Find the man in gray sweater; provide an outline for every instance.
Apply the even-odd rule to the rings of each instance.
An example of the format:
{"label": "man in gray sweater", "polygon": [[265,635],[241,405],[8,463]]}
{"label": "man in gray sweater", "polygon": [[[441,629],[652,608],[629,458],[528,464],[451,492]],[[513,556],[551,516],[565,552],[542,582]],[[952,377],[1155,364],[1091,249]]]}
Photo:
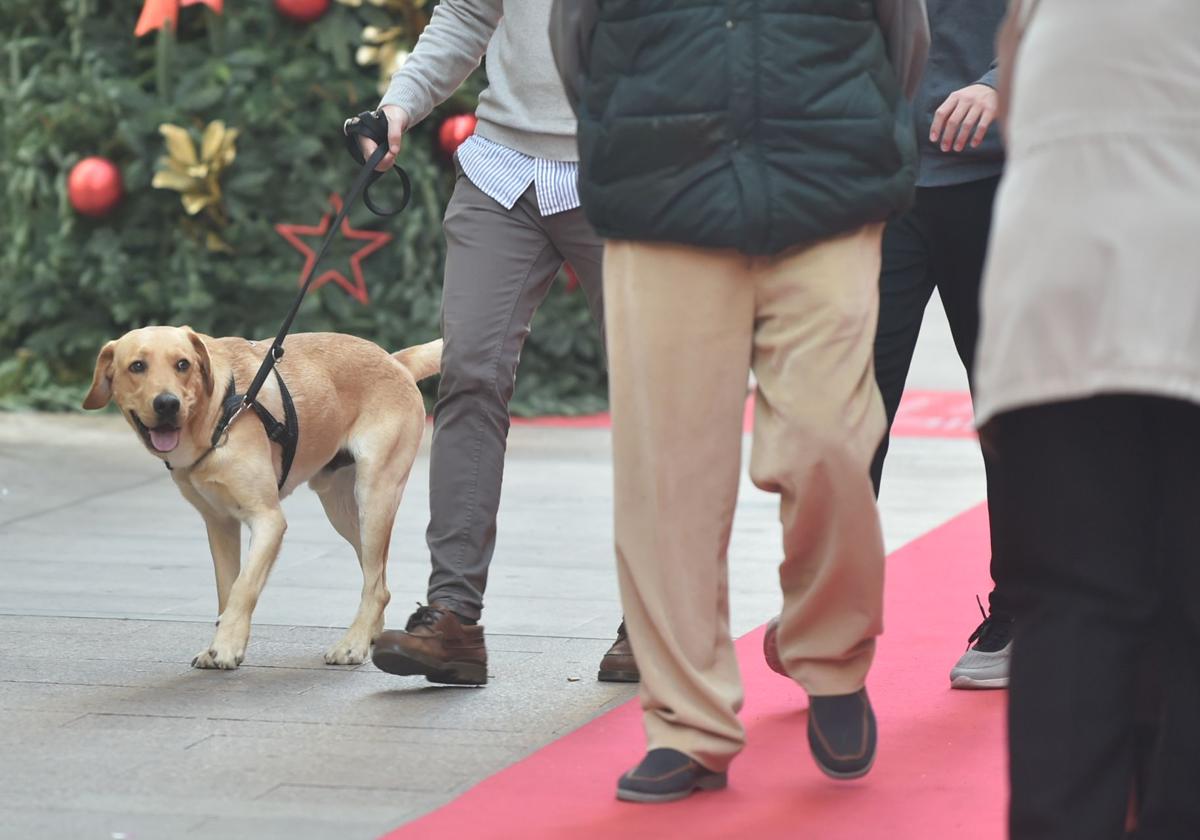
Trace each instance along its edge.
{"label": "man in gray sweater", "polygon": [[[494,549],[511,399],[520,352],[536,311],[565,261],[574,268],[597,324],[602,325],[601,268],[602,246],[578,206],[575,118],[555,68],[548,35],[551,0],[441,0],[404,66],[394,75],[380,105],[389,123],[389,153],[379,168],[390,169],[405,132],[448,98],[486,56],[489,85],[479,98],[476,132],[456,152],[458,179],[443,222],[447,245],[442,310],[444,348],[431,451],[429,545],[432,566],[427,605],[418,607],[402,630],[385,631],[376,642],[372,661],[383,671],[454,684],[482,684],[487,682],[486,648],[480,618],[488,570]],[[601,663],[599,679],[634,682],[639,676],[621,624],[616,642]],[[375,144],[364,140],[365,153],[374,152]]]}

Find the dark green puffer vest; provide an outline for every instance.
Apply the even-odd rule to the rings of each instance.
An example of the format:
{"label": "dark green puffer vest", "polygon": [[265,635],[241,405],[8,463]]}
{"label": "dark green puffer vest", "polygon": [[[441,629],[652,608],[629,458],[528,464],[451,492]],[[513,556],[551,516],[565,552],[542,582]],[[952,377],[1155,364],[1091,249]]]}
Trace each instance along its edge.
{"label": "dark green puffer vest", "polygon": [[580,192],[585,211],[599,234],[607,238],[663,241],[767,255],[843,233],[903,211],[911,201],[918,159],[910,112],[890,64],[872,0],[599,0],[579,107]]}

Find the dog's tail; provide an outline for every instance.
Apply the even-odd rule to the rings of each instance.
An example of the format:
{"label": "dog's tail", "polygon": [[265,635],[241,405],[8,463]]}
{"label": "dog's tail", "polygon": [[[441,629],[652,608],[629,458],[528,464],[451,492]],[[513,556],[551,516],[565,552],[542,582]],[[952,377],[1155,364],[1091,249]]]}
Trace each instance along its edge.
{"label": "dog's tail", "polygon": [[415,379],[419,381],[440,372],[443,340],[438,339],[428,343],[410,347],[392,354],[392,356],[409,370]]}

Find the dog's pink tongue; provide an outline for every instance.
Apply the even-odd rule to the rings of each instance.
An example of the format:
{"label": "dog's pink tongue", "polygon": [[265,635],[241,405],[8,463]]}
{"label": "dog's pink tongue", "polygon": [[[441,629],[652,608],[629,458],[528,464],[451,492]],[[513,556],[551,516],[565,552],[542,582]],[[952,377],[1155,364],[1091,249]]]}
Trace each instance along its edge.
{"label": "dog's pink tongue", "polygon": [[160,452],[169,452],[175,449],[179,443],[180,435],[179,429],[151,429],[149,431],[151,442],[155,449]]}

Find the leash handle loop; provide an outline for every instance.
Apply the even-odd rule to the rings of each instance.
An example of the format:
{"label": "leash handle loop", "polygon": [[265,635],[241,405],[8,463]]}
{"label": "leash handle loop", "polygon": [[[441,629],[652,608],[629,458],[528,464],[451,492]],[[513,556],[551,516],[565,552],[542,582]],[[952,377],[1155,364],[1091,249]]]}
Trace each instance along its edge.
{"label": "leash handle loop", "polygon": [[[361,165],[365,165],[365,160],[358,138],[363,137],[374,141],[377,147],[388,148],[388,122],[383,110],[363,112],[345,121],[343,128],[343,136],[348,151],[353,159]],[[385,173],[372,170],[372,175],[363,193],[363,202],[374,214],[386,217],[398,214],[406,208],[411,198],[412,189],[409,175],[396,164],[393,168],[401,180],[402,194],[399,206],[391,210],[380,209],[370,197],[369,188]]]}

